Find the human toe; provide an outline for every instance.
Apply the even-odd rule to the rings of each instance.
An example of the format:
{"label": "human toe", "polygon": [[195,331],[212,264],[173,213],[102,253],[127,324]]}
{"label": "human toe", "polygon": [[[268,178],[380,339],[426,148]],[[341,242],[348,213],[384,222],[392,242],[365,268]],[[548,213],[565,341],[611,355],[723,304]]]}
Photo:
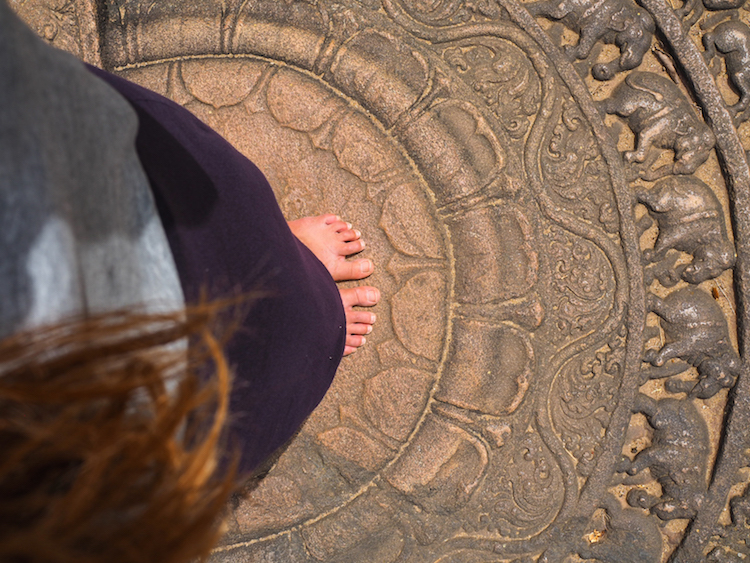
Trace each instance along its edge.
{"label": "human toe", "polygon": [[366,342],[366,338],[362,335],[352,334],[348,334],[346,338],[345,345],[350,346],[356,348],[363,346]]}
{"label": "human toe", "polygon": [[365,259],[350,261],[341,260],[337,261],[333,264],[332,275],[335,281],[357,280],[362,279],[372,274],[374,267],[372,261]]}
{"label": "human toe", "polygon": [[360,286],[353,288],[347,288],[341,289],[342,301],[346,309],[356,306],[374,306],[380,301],[380,293],[377,288],[369,286]]}
{"label": "human toe", "polygon": [[338,215],[332,214],[325,214],[318,217],[327,225],[331,225],[335,223],[344,223]]}
{"label": "human toe", "polygon": [[366,335],[371,333],[373,329],[372,324],[367,324],[357,323],[351,324],[347,323],[347,334],[358,335]]}
{"label": "human toe", "polygon": [[340,241],[344,242],[348,242],[355,241],[361,238],[361,233],[359,230],[351,228],[345,228],[336,232],[338,236]]}
{"label": "human toe", "polygon": [[346,256],[356,254],[362,251],[366,246],[364,240],[358,239],[350,242],[346,242],[341,246],[340,253],[341,255]]}
{"label": "human toe", "polygon": [[331,223],[326,223],[327,228],[339,235],[343,232],[347,231],[352,230],[352,225],[344,221],[339,218]]}
{"label": "human toe", "polygon": [[376,315],[368,311],[365,311],[350,309],[346,311],[346,319],[347,325],[352,324],[358,324],[373,325],[376,321]]}

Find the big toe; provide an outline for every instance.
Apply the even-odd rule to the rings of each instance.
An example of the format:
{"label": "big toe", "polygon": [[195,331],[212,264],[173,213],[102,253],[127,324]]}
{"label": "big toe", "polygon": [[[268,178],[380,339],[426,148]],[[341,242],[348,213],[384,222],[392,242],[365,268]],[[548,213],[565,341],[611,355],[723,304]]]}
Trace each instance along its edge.
{"label": "big toe", "polygon": [[353,260],[355,261],[336,260],[332,268],[331,274],[335,281],[357,280],[362,279],[372,274],[374,266],[371,260],[365,259]]}
{"label": "big toe", "polygon": [[360,286],[353,288],[344,288],[340,289],[341,297],[345,308],[350,308],[356,306],[374,306],[380,301],[380,293],[377,288],[369,286]]}

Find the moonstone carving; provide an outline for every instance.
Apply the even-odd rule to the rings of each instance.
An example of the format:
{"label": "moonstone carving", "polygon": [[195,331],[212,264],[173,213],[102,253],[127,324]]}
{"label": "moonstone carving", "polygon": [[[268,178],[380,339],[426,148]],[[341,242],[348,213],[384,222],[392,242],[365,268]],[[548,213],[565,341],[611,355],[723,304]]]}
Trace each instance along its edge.
{"label": "moonstone carving", "polygon": [[330,393],[263,481],[237,497],[230,511],[230,530],[213,556],[216,562],[545,563],[570,561],[647,562],[742,561],[748,557],[750,384],[747,364],[750,264],[750,173],[747,162],[747,13],[740,2],[686,2],[675,9],[663,0],[589,2],[492,0],[286,0],[169,2],[29,0],[15,6],[50,42],[175,99],[215,128],[265,170],[289,218],[332,210],[358,225],[378,268],[372,282],[383,290],[378,326],[363,350],[344,361]]}

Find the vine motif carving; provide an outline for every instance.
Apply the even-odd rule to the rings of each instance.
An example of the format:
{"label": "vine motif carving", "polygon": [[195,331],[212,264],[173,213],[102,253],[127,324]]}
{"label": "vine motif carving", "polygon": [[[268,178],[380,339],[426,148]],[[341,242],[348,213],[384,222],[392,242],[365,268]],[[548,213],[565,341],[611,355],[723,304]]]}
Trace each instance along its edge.
{"label": "vine motif carving", "polygon": [[446,49],[443,54],[444,58],[496,114],[505,129],[512,138],[521,138],[527,133],[530,123],[528,118],[538,111],[540,96],[538,79],[529,61],[519,49],[503,41],[485,41],[480,44],[464,44]]}
{"label": "vine motif carving", "polygon": [[436,2],[426,2],[418,0],[403,0],[404,9],[416,20],[429,25],[448,25],[468,22],[474,18],[486,19],[499,17],[502,11],[496,2],[492,0],[440,0]]}
{"label": "vine motif carving", "polygon": [[485,531],[497,533],[506,537],[522,537],[540,530],[552,521],[562,501],[562,486],[560,472],[550,452],[546,448],[537,433],[526,433],[510,451],[503,451],[503,459],[486,478],[485,483],[478,506],[474,506],[469,520],[463,527],[468,531]]}
{"label": "vine motif carving", "polygon": [[577,460],[577,471],[584,477],[589,477],[601,452],[601,441],[608,426],[611,414],[614,409],[621,380],[624,357],[624,335],[615,335],[608,344],[584,356],[575,359],[564,366],[550,395],[550,407],[553,422],[561,436],[566,448]]}
{"label": "vine motif carving", "polygon": [[590,242],[556,227],[552,227],[549,242],[550,257],[553,269],[551,286],[557,296],[556,305],[550,313],[556,320],[554,339],[573,338],[579,337],[593,330],[604,318],[611,305],[611,298],[615,287],[611,275],[611,267],[604,254]]}
{"label": "vine motif carving", "polygon": [[566,206],[570,207],[584,219],[591,222],[602,224],[607,232],[616,232],[619,226],[614,204],[607,168],[603,161],[595,138],[576,104],[570,99],[565,99],[559,123],[555,125],[547,148],[541,155],[542,169],[546,183],[553,192],[561,198]]}

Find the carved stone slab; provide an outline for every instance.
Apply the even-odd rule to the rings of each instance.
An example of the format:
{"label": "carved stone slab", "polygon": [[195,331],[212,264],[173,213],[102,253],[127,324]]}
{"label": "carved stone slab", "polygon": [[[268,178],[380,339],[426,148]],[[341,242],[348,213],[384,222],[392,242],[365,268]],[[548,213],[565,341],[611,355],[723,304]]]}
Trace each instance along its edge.
{"label": "carved stone slab", "polygon": [[196,0],[192,2],[16,0],[17,10],[50,42],[170,97],[222,133],[266,173],[288,218],[332,210],[358,226],[378,267],[372,281],[384,292],[377,328],[362,351],[346,359],[328,396],[264,479],[234,499],[229,532],[214,556],[216,562],[392,563],[739,562],[750,556],[749,422],[750,384],[747,360],[750,221],[750,175],[745,153],[750,102],[750,30],[743,0],[690,0],[675,9],[663,0],[542,0],[523,4],[513,0]]}

